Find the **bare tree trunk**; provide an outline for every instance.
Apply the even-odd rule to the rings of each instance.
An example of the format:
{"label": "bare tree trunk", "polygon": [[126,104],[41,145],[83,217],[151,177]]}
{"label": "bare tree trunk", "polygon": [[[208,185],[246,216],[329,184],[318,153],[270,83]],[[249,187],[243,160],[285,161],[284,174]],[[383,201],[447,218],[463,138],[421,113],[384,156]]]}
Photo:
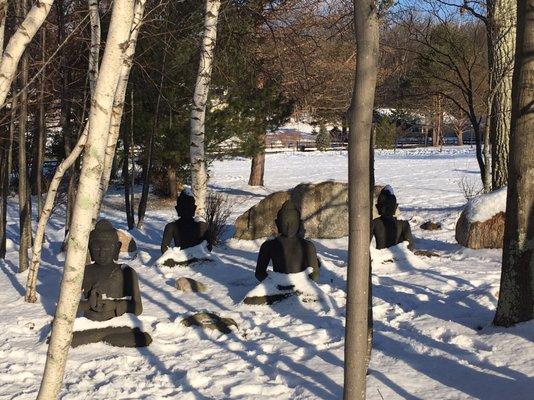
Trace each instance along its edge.
{"label": "bare tree trunk", "polygon": [[98,0],[88,0],[88,4],[91,27],[91,37],[90,52],[88,70],[90,89],[91,94],[93,94],[98,76],[100,47],[101,43],[101,30]]}
{"label": "bare tree trunk", "polygon": [[168,184],[169,196],[172,198],[176,199],[178,195],[177,184],[177,179],[176,168],[172,165],[168,165],[166,171],[167,169],[167,176]]}
{"label": "bare tree trunk", "polygon": [[144,219],[147,207],[149,191],[150,183],[150,179],[152,164],[152,156],[154,144],[154,129],[149,136],[148,141],[146,145],[146,157],[145,162],[143,166],[143,183],[141,197],[139,201],[138,210],[138,219],[137,226],[140,230],[143,227]]}
{"label": "bare tree trunk", "polygon": [[379,23],[376,6],[374,0],[354,0],[354,24],[356,28],[357,61],[356,74],[350,112],[349,170],[349,266],[347,280],[347,296],[345,342],[344,400],[365,399],[366,393],[366,379],[367,365],[366,360],[369,349],[369,322],[370,276],[370,251],[369,253],[371,203],[370,190],[370,152],[373,109],[378,67],[379,45]]}
{"label": "bare tree trunk", "polygon": [[8,6],[8,1],[6,0],[0,0],[0,60],[2,57],[4,48],[5,34],[5,28],[7,16]]}
{"label": "bare tree trunk", "polygon": [[[5,102],[13,81],[16,75],[17,66],[27,46],[31,41],[49,13],[54,0],[38,0],[27,14],[24,20],[10,39],[3,53],[0,65],[0,109],[4,106]],[[18,5],[19,0],[14,3]]]}
{"label": "bare tree trunk", "polygon": [[492,190],[491,169],[492,164],[491,161],[491,152],[490,135],[492,119],[491,116],[491,100],[492,96],[488,99],[486,125],[485,123],[483,134],[483,144],[484,170],[483,179],[484,192],[488,193]]}
{"label": "bare tree trunk", "polygon": [[96,197],[100,200],[93,216],[93,226],[99,217],[102,202],[109,186],[114,157],[116,150],[116,146],[120,133],[120,129],[129,77],[133,63],[137,40],[142,22],[146,0],[138,0],[136,3],[134,16],[133,27],[125,57],[121,70],[121,74],[113,105],[113,110],[111,118],[110,133],[108,137],[108,144],[106,147],[106,153],[102,178],[99,187],[100,195]]}
{"label": "bare tree trunk", "polygon": [[205,152],[205,124],[206,104],[208,96],[214,55],[214,51],[216,44],[218,15],[221,2],[220,0],[206,0],[206,8],[204,24],[204,29],[200,60],[195,89],[191,114],[190,156],[191,164],[191,184],[197,207],[197,214],[201,216],[205,215],[205,205],[207,190],[207,183],[208,179]]}
{"label": "bare tree trunk", "polygon": [[33,249],[32,260],[28,275],[25,299],[28,302],[36,302],[37,298],[36,289],[38,271],[40,265],[42,248],[46,226],[52,212],[58,189],[65,172],[73,165],[83,150],[87,141],[88,129],[88,125],[86,125],[84,130],[72,152],[62,161],[56,169],[54,176],[50,183],[45,202],[42,209],[37,227]]}
{"label": "bare tree trunk", "polygon": [[93,191],[100,183],[111,120],[111,112],[126,49],[124,44],[128,42],[132,26],[134,10],[134,0],[115,0],[104,55],[102,60],[101,69],[96,85],[89,118],[89,130],[80,179],[69,237],[69,242],[59,297],[52,330],[45,368],[37,400],[47,400],[56,399],[61,388],[68,352],[72,338],[72,330],[80,295],[89,236],[94,210],[98,203]]}
{"label": "bare tree trunk", "polygon": [[40,214],[42,210],[42,173],[44,160],[44,156],[46,136],[46,112],[44,100],[45,90],[45,82],[46,70],[43,65],[46,61],[46,29],[41,30],[41,44],[43,68],[40,78],[39,116],[39,124],[37,146],[37,163],[32,167],[36,169],[36,179],[35,183],[36,189],[38,213]]}
{"label": "bare tree trunk", "polygon": [[[20,106],[18,130],[18,188],[19,210],[19,230],[20,234],[19,247],[19,264],[18,273],[23,272],[27,270],[29,266],[28,252],[31,245],[31,217],[28,199],[29,196],[26,151],[26,135],[28,115],[27,107],[28,105],[28,91],[26,87],[28,82],[29,68],[29,58],[27,50],[23,55],[21,61],[20,87],[22,88],[19,100]],[[26,0],[24,0],[18,6],[18,15],[22,15],[26,10],[27,4]]]}
{"label": "bare tree trunk", "polygon": [[[265,150],[262,150],[261,152],[253,156],[251,163],[251,170],[248,185],[253,186],[264,186],[265,157]],[[266,136],[261,136],[264,138]]]}
{"label": "bare tree trunk", "polygon": [[[122,173],[124,183],[125,205],[128,227],[129,231],[135,227],[133,200],[131,197],[133,195],[132,178],[129,166],[129,157],[131,146],[133,149],[133,144],[130,143],[130,138],[133,137],[134,119],[134,101],[133,90],[132,88],[130,102],[131,108],[131,112],[130,116],[131,118],[130,131],[124,130],[123,134],[124,152],[124,157]],[[133,163],[133,156],[132,161]]]}
{"label": "bare tree trunk", "polygon": [[534,107],[532,101],[534,97],[534,60],[531,56],[534,52],[534,0],[518,2],[517,40],[513,84],[512,119],[510,141],[510,159],[508,173],[507,203],[501,278],[499,297],[494,324],[501,326],[510,326],[516,323],[534,319],[534,120]]}
{"label": "bare tree trunk", "polygon": [[512,100],[511,94],[512,90],[513,64],[515,48],[516,20],[517,4],[515,0],[493,0],[488,3],[489,35],[491,51],[489,52],[490,80],[490,87],[495,89],[492,105],[491,119],[492,167],[492,184],[493,190],[506,186],[508,175],[509,138]]}

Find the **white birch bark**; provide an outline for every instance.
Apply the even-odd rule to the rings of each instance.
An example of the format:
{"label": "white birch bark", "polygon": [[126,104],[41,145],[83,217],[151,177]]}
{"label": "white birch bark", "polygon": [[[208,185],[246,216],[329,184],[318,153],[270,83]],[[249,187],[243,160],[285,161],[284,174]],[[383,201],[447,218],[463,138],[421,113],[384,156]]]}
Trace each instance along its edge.
{"label": "white birch bark", "polygon": [[54,0],[37,0],[26,16],[23,22],[10,39],[4,52],[0,64],[0,108],[4,106],[8,94],[12,83],[15,76],[18,64],[27,46],[31,41],[45,20],[51,9]]}
{"label": "white birch bark", "polygon": [[98,0],[88,0],[88,4],[91,28],[91,35],[90,52],[88,70],[90,89],[91,94],[93,94],[98,76],[100,47],[101,41],[101,30]]}
{"label": "white birch bark", "polygon": [[207,190],[207,169],[205,155],[205,122],[206,106],[211,78],[215,45],[216,45],[217,27],[218,16],[221,0],[206,0],[206,11],[204,25],[204,29],[200,60],[193,101],[193,105],[191,113],[190,152],[191,168],[191,177],[192,189],[195,199],[197,207],[197,214],[204,217],[205,211],[205,201]]}
{"label": "white birch bark", "polygon": [[89,235],[94,208],[98,202],[93,189],[98,186],[101,178],[113,103],[120,76],[120,72],[129,39],[132,26],[134,10],[134,0],[115,0],[110,24],[106,47],[103,57],[89,116],[89,129],[80,178],[69,235],[69,240],[63,276],[52,331],[45,368],[37,400],[49,400],[56,399],[61,388],[68,352],[72,338],[72,330],[80,296]]}
{"label": "white birch bark", "polygon": [[120,128],[124,107],[125,98],[131,69],[132,68],[137,40],[142,23],[146,0],[140,0],[136,2],[134,14],[134,19],[128,47],[121,69],[119,82],[114,100],[111,118],[110,128],[104,161],[102,178],[99,187],[99,203],[95,210],[93,217],[93,226],[99,215],[103,198],[108,189],[111,175],[111,171],[117,143],[120,132]]}
{"label": "white birch bark", "polygon": [[32,257],[27,280],[25,300],[32,303],[37,301],[37,297],[36,288],[38,271],[40,266],[42,249],[46,226],[51,215],[59,187],[62,179],[67,170],[72,166],[81,153],[87,141],[88,129],[87,123],[75,147],[71,152],[58,166],[50,183],[49,189],[40,216],[34,240]]}
{"label": "white birch bark", "polygon": [[6,21],[7,17],[8,4],[7,0],[0,0],[0,60],[2,56],[4,48],[5,26]]}

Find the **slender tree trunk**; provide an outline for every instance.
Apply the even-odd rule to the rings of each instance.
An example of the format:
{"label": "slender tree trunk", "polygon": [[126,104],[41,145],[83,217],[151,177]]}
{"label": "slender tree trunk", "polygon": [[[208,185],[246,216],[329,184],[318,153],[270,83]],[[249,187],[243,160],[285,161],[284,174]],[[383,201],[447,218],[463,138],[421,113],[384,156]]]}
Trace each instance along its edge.
{"label": "slender tree trunk", "polygon": [[484,161],[481,134],[480,122],[475,119],[477,117],[470,117],[474,133],[475,145],[475,151],[477,162],[479,166],[481,179],[485,188],[485,178],[486,174],[485,170],[486,170]]}
{"label": "slender tree trunk", "polygon": [[124,44],[128,42],[132,26],[134,10],[134,0],[115,0],[104,55],[102,60],[101,69],[96,85],[89,118],[89,130],[80,179],[69,237],[69,242],[59,297],[52,330],[45,368],[37,400],[47,400],[56,399],[60,390],[72,337],[72,329],[80,296],[89,235],[95,207],[99,204],[94,195],[94,190],[100,183],[111,120],[111,111],[120,76],[120,72],[126,49]]}
{"label": "slender tree trunk", "polygon": [[135,9],[133,27],[125,57],[121,70],[121,74],[113,105],[113,110],[111,118],[110,132],[108,138],[108,144],[106,147],[106,155],[104,161],[104,167],[101,181],[99,187],[101,195],[97,196],[99,202],[93,217],[93,225],[95,224],[99,216],[103,199],[108,189],[110,180],[114,157],[116,150],[116,146],[120,133],[120,129],[129,77],[133,63],[137,39],[141,28],[146,0],[138,0],[135,5]]}
{"label": "slender tree trunk", "polygon": [[487,108],[487,114],[486,123],[484,127],[483,136],[483,147],[484,167],[485,165],[483,179],[484,192],[488,193],[492,190],[491,169],[492,164],[491,161],[491,151],[490,136],[492,120],[491,115],[491,100],[489,98]]}
{"label": "slender tree trunk", "polygon": [[139,201],[138,210],[138,217],[137,228],[141,229],[143,225],[147,207],[150,183],[152,163],[152,156],[154,144],[154,131],[152,130],[150,136],[149,134],[148,142],[146,145],[146,157],[145,162],[143,166],[143,170],[142,174],[143,183],[141,197]]}
{"label": "slender tree trunk", "polygon": [[7,16],[8,6],[8,0],[0,0],[0,61],[1,59],[3,54],[5,38],[5,28]]}
{"label": "slender tree trunk", "polygon": [[[21,91],[19,99],[19,106],[20,110],[19,114],[18,135],[18,188],[19,210],[19,230],[20,234],[19,247],[19,264],[18,273],[23,272],[27,270],[29,266],[28,252],[31,245],[31,217],[28,200],[28,180],[26,150],[26,135],[28,115],[27,106],[28,108],[28,91],[26,87],[28,82],[29,68],[29,58],[27,50],[23,55],[21,61],[21,70],[20,83]],[[26,10],[27,2],[24,0],[18,7],[18,15],[22,15]]]}
{"label": "slender tree trunk", "polygon": [[370,278],[370,251],[369,253],[371,204],[370,191],[370,151],[373,107],[377,76],[379,50],[379,23],[376,6],[374,0],[354,0],[354,24],[356,29],[357,61],[356,73],[350,113],[349,170],[349,264],[347,280],[347,293],[345,347],[344,400],[365,399],[367,366],[366,360],[369,349],[369,322]]}
{"label": "slender tree trunk", "polygon": [[510,125],[512,101],[511,95],[512,91],[513,63],[515,49],[516,19],[517,4],[515,0],[493,0],[488,3],[489,35],[489,42],[491,47],[489,64],[490,76],[490,87],[496,89],[492,103],[491,121],[492,165],[492,182],[493,190],[506,186],[508,175],[507,170],[508,166]]}
{"label": "slender tree trunk", "polygon": [[172,165],[168,165],[167,168],[167,175],[169,191],[169,194],[171,198],[176,199],[178,195],[177,184],[177,179],[176,168]]}
{"label": "slender tree trunk", "polygon": [[57,194],[62,178],[68,169],[73,165],[80,155],[84,148],[87,140],[88,130],[88,125],[86,124],[85,128],[78,142],[73,150],[59,165],[56,169],[54,176],[50,183],[45,202],[41,212],[36,232],[31,263],[27,281],[25,300],[28,302],[36,302],[37,298],[36,288],[38,271],[40,265],[42,248],[46,226],[52,212]]}
{"label": "slender tree trunk", "polygon": [[90,89],[91,94],[93,94],[98,76],[99,63],[99,59],[101,40],[101,28],[99,12],[99,0],[88,0],[88,4],[91,27],[91,34],[90,53],[88,66],[88,70]]}
{"label": "slender tree trunk", "polygon": [[[33,166],[36,170],[36,189],[38,213],[40,214],[42,210],[42,173],[44,161],[44,156],[46,136],[46,112],[44,100],[45,92],[45,83],[46,69],[43,69],[40,79],[39,115],[39,125],[37,145],[37,163]],[[41,30],[41,46],[43,67],[46,60],[46,29]]]}
{"label": "slender tree trunk", "polygon": [[512,121],[510,140],[510,155],[508,174],[507,204],[500,290],[494,325],[510,326],[516,323],[534,319],[534,106],[532,100],[534,96],[534,60],[531,56],[534,52],[534,0],[518,2],[517,23],[517,39],[513,85]]}
{"label": "slender tree trunk", "polygon": [[200,60],[195,89],[193,100],[193,106],[191,114],[190,155],[191,165],[191,184],[197,207],[197,214],[201,216],[205,215],[205,203],[206,199],[208,178],[205,154],[205,124],[206,106],[211,78],[214,54],[216,44],[218,16],[221,0],[205,0],[206,8],[204,24],[204,29]]}
{"label": "slender tree trunk", "polygon": [[[133,122],[130,127],[130,133],[126,130],[123,131],[124,157],[122,172],[124,185],[125,205],[127,219],[128,229],[130,230],[135,227],[134,215],[133,202],[131,202],[132,180],[130,172],[129,163],[130,145],[130,138],[132,133]],[[131,121],[133,121],[134,106],[133,103],[133,89],[131,92]]]}
{"label": "slender tree trunk", "polygon": [[[264,186],[265,157],[265,150],[262,150],[261,152],[253,156],[251,163],[251,170],[248,185],[253,186]],[[265,134],[261,136],[265,141]]]}
{"label": "slender tree trunk", "polygon": [[[27,46],[31,41],[45,20],[50,10],[54,0],[38,0],[27,14],[24,20],[10,39],[3,53],[0,65],[0,109],[4,106],[8,94],[16,74],[18,64]],[[18,0],[14,3],[18,6],[21,0]]]}

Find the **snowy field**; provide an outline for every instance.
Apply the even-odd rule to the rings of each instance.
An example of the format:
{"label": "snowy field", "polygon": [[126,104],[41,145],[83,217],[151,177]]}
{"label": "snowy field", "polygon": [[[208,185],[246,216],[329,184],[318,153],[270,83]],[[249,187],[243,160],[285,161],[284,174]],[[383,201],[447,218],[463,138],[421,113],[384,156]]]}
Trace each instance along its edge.
{"label": "snowy field", "polygon": [[[130,264],[139,273],[144,309],[141,317],[152,330],[153,343],[145,349],[122,349],[98,344],[71,349],[61,399],[342,399],[344,311],[347,239],[314,241],[321,257],[328,261],[321,273],[320,285],[332,301],[333,307],[289,299],[272,307],[243,305],[242,299],[256,284],[253,272],[260,243],[229,240],[215,250],[215,261],[188,268],[179,268],[165,274],[155,266],[164,225],[175,217],[173,207],[148,213],[144,231],[133,232],[141,252]],[[442,153],[431,150],[404,150],[376,154],[376,182],[393,185],[404,217],[410,221],[418,249],[433,251],[440,257],[422,258],[411,256],[393,263],[373,264],[374,346],[367,388],[368,400],[419,399],[439,399],[534,400],[534,321],[508,329],[491,327],[500,277],[500,250],[468,250],[454,243],[454,226],[465,200],[458,181],[478,182],[477,167],[473,151],[467,148],[446,148]],[[17,246],[10,242],[7,262],[0,265],[0,321],[0,399],[34,399],[44,364],[51,321],[57,297],[64,256],[58,254],[63,234],[62,217],[56,217],[49,225],[38,289],[41,296],[39,304],[26,304],[23,299],[26,275],[16,275],[18,260]],[[346,180],[347,166],[346,152],[273,154],[267,156],[265,188],[253,190],[246,185],[251,162],[241,159],[216,162],[211,169],[211,189],[226,192],[234,206],[232,219],[273,191],[290,188],[302,182],[317,182],[329,179]],[[227,335],[182,326],[179,321],[190,313],[207,310],[235,320],[240,328]],[[181,294],[172,285],[178,276],[191,277],[208,285],[206,293]],[[124,211],[107,207],[104,214],[118,227],[125,227]],[[9,231],[17,243],[18,221],[15,204],[9,210]],[[429,219],[443,224],[442,231],[422,231],[418,225]]]}

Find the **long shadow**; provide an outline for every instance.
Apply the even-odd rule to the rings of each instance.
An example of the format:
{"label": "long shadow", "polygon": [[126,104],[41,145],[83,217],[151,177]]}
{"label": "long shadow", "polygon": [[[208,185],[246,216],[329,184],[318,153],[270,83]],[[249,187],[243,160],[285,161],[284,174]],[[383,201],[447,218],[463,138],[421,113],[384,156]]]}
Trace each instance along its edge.
{"label": "long shadow", "polygon": [[218,185],[210,184],[209,187],[219,192],[221,192],[229,195],[244,196],[256,197],[260,197],[262,198],[267,196],[267,194],[260,194],[249,191],[244,190],[242,189],[223,187]]}
{"label": "long shadow", "polygon": [[409,393],[404,389],[394,382],[388,378],[381,372],[373,369],[369,369],[369,374],[371,375],[395,392],[405,400],[425,400]]}
{"label": "long shadow", "polygon": [[24,296],[25,292],[24,286],[20,283],[16,277],[16,266],[8,260],[0,260],[0,268],[9,279],[13,288],[17,291],[20,296]]}
{"label": "long shadow", "polygon": [[394,340],[382,332],[384,327],[380,326],[375,332],[375,340],[379,350],[393,358],[399,359],[421,373],[442,384],[460,391],[474,398],[489,400],[513,399],[512,394],[517,393],[531,393],[531,389],[534,382],[534,378],[530,377],[518,379],[487,373],[442,356],[438,356],[421,353],[414,349],[409,348],[406,344]]}

